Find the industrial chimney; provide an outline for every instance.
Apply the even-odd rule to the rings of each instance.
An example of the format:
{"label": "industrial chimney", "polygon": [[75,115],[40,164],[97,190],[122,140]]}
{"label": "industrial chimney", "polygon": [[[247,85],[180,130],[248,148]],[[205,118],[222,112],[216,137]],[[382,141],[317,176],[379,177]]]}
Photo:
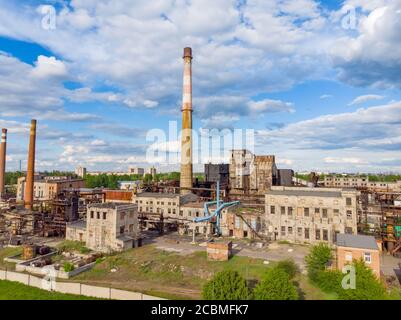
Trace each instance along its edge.
{"label": "industrial chimney", "polygon": [[4,198],[5,192],[5,181],[6,161],[6,154],[7,134],[7,129],[2,129],[1,143],[0,148],[0,199]]}
{"label": "industrial chimney", "polygon": [[[184,57],[183,55],[184,63],[183,86],[183,96],[182,119],[181,165],[180,186],[182,188],[192,188],[193,167],[192,166],[192,49],[187,46],[184,50]],[[192,192],[188,189],[180,189],[180,194],[187,194]]]}
{"label": "industrial chimney", "polygon": [[28,155],[28,160],[27,171],[25,191],[25,208],[32,211],[33,205],[33,196],[34,182],[35,160],[35,156],[36,134],[36,120],[31,120],[30,139]]}

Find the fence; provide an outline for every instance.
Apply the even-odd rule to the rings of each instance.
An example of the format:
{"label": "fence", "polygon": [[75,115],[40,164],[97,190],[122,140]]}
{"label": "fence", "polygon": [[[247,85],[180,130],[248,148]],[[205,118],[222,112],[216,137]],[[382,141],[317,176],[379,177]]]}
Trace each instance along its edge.
{"label": "fence", "polygon": [[80,295],[97,298],[119,300],[165,300],[161,298],[148,295],[141,293],[122,290],[112,288],[93,286],[79,283],[67,282],[60,282],[52,280],[46,280],[46,278],[41,278],[27,274],[9,271],[7,270],[0,270],[0,280],[5,280],[17,282],[30,286],[45,290],[68,294]]}

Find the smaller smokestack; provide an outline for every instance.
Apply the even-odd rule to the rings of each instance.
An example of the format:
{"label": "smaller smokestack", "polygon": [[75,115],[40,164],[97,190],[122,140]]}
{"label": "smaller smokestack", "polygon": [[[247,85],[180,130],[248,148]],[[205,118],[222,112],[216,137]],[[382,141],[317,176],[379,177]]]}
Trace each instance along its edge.
{"label": "smaller smokestack", "polygon": [[2,128],[2,133],[1,137],[0,154],[0,199],[4,198],[5,192],[5,182],[6,162],[6,154],[7,134],[7,129]]}
{"label": "smaller smokestack", "polygon": [[25,208],[32,211],[33,205],[33,196],[34,182],[35,160],[36,137],[36,120],[31,120],[30,139],[28,155],[28,160],[27,171],[25,191]]}

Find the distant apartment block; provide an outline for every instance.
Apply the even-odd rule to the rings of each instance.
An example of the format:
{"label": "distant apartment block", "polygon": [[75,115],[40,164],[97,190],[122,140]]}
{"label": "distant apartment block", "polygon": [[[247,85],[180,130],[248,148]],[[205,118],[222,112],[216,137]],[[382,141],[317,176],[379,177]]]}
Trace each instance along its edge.
{"label": "distant apartment block", "polygon": [[335,243],[336,235],[340,233],[353,234],[357,234],[357,200],[358,194],[357,190],[347,189],[321,188],[293,187],[273,187],[266,193],[265,200],[265,220],[268,236],[274,240],[283,240],[292,242],[307,243],[312,243],[325,242],[331,244]]}
{"label": "distant apartment block", "polygon": [[136,167],[130,167],[129,169],[129,173],[132,174],[143,176],[145,174],[145,170],[144,168]]}
{"label": "distant apartment block", "polygon": [[368,177],[349,176],[325,176],[324,181],[324,187],[347,188],[363,188],[375,190],[380,191],[401,191],[401,181],[394,182],[390,182],[370,181]]}
{"label": "distant apartment block", "polygon": [[83,178],[84,178],[87,172],[87,169],[84,167],[78,167],[75,169],[75,173],[78,177]]}

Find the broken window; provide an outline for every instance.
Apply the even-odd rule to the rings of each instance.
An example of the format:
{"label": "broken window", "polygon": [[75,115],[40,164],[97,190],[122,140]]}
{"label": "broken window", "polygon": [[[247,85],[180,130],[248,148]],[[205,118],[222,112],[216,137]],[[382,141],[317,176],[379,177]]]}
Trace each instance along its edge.
{"label": "broken window", "polygon": [[323,239],[324,241],[328,241],[328,230],[323,229]]}
{"label": "broken window", "polygon": [[316,240],[320,240],[321,238],[321,234],[320,229],[316,229],[315,233],[316,232],[315,238]]}
{"label": "broken window", "polygon": [[346,212],[347,216],[347,219],[352,219],[352,211],[351,210],[347,210]]}
{"label": "broken window", "polygon": [[309,239],[309,228],[305,228],[304,233],[305,231],[305,239]]}

